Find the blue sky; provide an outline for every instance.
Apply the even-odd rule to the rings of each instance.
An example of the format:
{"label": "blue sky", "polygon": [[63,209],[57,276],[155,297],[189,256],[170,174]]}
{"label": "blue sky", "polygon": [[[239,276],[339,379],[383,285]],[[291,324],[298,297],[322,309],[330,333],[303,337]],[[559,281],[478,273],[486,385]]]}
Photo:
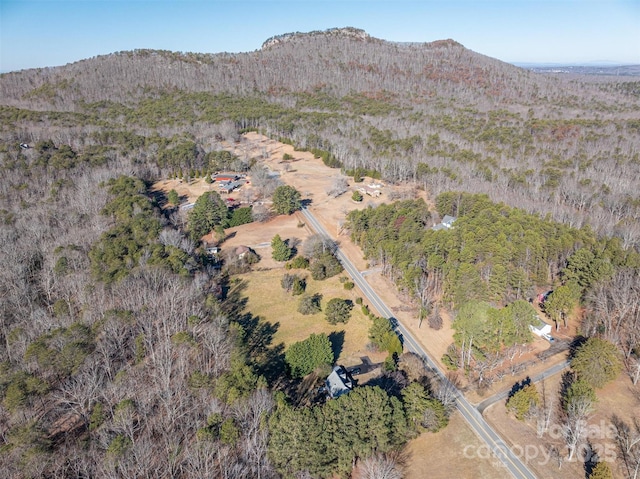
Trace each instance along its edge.
{"label": "blue sky", "polygon": [[90,57],[117,51],[147,48],[211,53],[252,51],[260,48],[262,42],[271,36],[296,31],[302,32],[347,26],[362,28],[373,36],[387,40],[425,42],[450,38],[477,52],[509,62],[567,63],[607,62],[640,64],[640,0],[344,0],[340,1],[310,0],[281,1],[271,0],[242,1],[200,0],[0,0],[0,72],[29,68],[60,65]]}

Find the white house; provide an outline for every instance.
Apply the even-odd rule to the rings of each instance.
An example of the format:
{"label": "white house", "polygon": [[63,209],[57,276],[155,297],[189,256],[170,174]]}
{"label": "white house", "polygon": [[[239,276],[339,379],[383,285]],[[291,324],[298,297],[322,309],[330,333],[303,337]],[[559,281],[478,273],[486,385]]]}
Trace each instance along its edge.
{"label": "white house", "polygon": [[544,322],[537,316],[532,320],[532,322],[529,326],[529,328],[533,334],[537,335],[537,336],[545,338],[550,335],[552,329],[551,325]]}
{"label": "white house", "polygon": [[434,231],[450,229],[453,227],[453,223],[455,222],[457,218],[449,215],[445,215],[441,223],[433,226],[432,229]]}

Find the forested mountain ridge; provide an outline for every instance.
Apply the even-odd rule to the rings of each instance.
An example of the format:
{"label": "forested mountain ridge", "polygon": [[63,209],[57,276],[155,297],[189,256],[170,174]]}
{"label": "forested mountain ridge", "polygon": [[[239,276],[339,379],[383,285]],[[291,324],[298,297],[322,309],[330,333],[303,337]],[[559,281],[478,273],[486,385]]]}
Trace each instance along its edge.
{"label": "forested mountain ridge", "polygon": [[199,148],[209,151],[223,124],[223,136],[236,128],[256,127],[273,136],[290,138],[299,147],[328,149],[346,169],[376,170],[389,181],[416,181],[435,194],[454,189],[490,194],[491,198],[580,227],[588,222],[598,233],[619,235],[627,246],[638,244],[640,208],[637,192],[640,175],[640,101],[637,82],[612,77],[607,81],[540,75],[476,53],[451,40],[420,44],[404,44],[375,39],[356,29],[337,29],[323,33],[285,35],[286,41],[272,40],[261,50],[248,53],[199,54],[144,50],[115,53],[59,67],[7,73],[0,77],[4,141],[35,142],[49,138],[77,149],[106,143],[91,136],[97,131],[127,129],[145,137],[185,135]]}
{"label": "forested mountain ridge", "polygon": [[[485,89],[494,95],[502,96],[513,93],[504,89],[508,84],[517,85],[517,96],[532,96],[531,88],[544,88],[545,79],[513,66],[468,50],[452,39],[421,44],[387,42],[365,35],[352,35],[339,30],[306,34],[288,34],[268,39],[262,49],[254,52],[209,54],[146,50],[121,52],[100,56],[59,67],[27,70],[2,75],[4,102],[18,106],[36,105],[36,100],[52,100],[53,105],[69,108],[79,101],[130,101],[145,96],[144,88],[243,94],[262,92],[278,96],[299,92],[311,92],[320,89],[336,97],[356,92],[388,91],[400,94],[429,95],[448,92],[452,87],[443,83],[468,84],[466,88]],[[44,84],[57,89],[55,98],[47,98],[50,88],[40,90]]]}

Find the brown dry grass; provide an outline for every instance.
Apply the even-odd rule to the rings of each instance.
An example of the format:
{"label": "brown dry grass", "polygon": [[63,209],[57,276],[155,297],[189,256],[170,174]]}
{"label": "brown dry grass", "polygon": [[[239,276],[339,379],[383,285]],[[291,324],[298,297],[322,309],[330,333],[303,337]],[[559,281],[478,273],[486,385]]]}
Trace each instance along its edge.
{"label": "brown dry grass", "polygon": [[[507,439],[506,443],[522,447],[528,447],[533,451],[537,451],[538,456],[529,460],[528,464],[538,477],[572,478],[585,477],[583,461],[578,457],[570,462],[566,461],[567,449],[560,433],[560,420],[557,415],[550,433],[541,438],[537,438],[534,421],[520,422],[507,413],[505,401],[500,401],[485,411],[485,417],[495,430]],[[610,451],[617,453],[609,425],[614,414],[628,423],[635,417],[640,417],[640,402],[637,391],[632,390],[632,384],[626,376],[620,375],[617,380],[597,391],[598,401],[595,406],[595,410],[588,420],[589,430],[589,441],[602,458]],[[558,407],[560,384],[563,376],[559,374],[547,379],[544,384],[547,398],[552,398]],[[551,447],[555,447],[563,457],[562,466],[559,470],[557,460],[548,461],[543,454],[547,454]],[[616,477],[625,477],[619,460],[610,464]],[[540,383],[537,390],[542,394],[543,389]]]}
{"label": "brown dry grass", "polygon": [[[266,222],[257,224],[253,223],[243,225],[225,230],[226,238],[221,247],[222,253],[234,250],[237,246],[244,245],[250,247],[261,257],[260,262],[253,266],[255,270],[274,269],[282,269],[284,264],[273,260],[272,255],[271,241],[277,233],[282,239],[291,243],[296,241],[303,242],[314,233],[304,224],[302,214],[297,212],[289,216],[278,216]],[[207,240],[212,241],[214,235],[206,235]]]}
{"label": "brown dry grass", "polygon": [[208,184],[202,179],[195,179],[188,182],[184,180],[176,179],[170,179],[159,181],[152,186],[151,191],[161,191],[166,194],[173,189],[178,193],[182,199],[186,199],[187,203],[194,203],[199,196],[209,191],[218,191],[213,184]]}
{"label": "brown dry grass", "polygon": [[[279,325],[274,337],[274,344],[284,343],[286,349],[290,344],[306,339],[311,334],[327,334],[344,332],[344,340],[339,357],[336,358],[336,362],[348,366],[360,364],[360,357],[372,354],[366,348],[368,341],[368,332],[371,322],[369,318],[363,315],[359,306],[354,304],[350,320],[345,324],[340,323],[333,325],[327,322],[323,312],[311,315],[303,315],[296,310],[301,296],[293,296],[282,289],[280,282],[285,270],[282,268],[262,271],[256,271],[238,276],[248,284],[244,293],[248,300],[246,309],[263,320]],[[358,294],[357,289],[346,291],[338,276],[322,281],[311,280],[309,272],[304,270],[291,270],[307,278],[307,294],[321,293],[323,297],[322,304],[323,308],[329,300],[337,297],[354,301]]]}
{"label": "brown dry grass", "polygon": [[406,479],[422,479],[427,477],[433,479],[468,478],[499,479],[512,477],[499,460],[481,457],[470,457],[477,451],[483,451],[480,447],[484,444],[473,432],[461,416],[456,413],[451,419],[448,426],[435,434],[425,433],[408,443],[406,450],[408,454],[408,464],[406,470]]}

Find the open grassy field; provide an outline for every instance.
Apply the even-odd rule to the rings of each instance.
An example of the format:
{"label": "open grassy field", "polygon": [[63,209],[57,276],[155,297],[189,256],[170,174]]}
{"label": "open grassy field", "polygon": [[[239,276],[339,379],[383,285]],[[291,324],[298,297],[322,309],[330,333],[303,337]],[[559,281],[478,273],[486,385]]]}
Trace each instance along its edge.
{"label": "open grassy field", "polygon": [[427,477],[431,479],[467,478],[504,479],[512,477],[504,467],[500,461],[485,453],[482,442],[473,432],[469,426],[459,414],[454,413],[447,427],[435,433],[424,433],[409,442],[406,447],[407,463],[405,474],[406,479],[422,479]]}
{"label": "open grassy field", "polygon": [[321,281],[311,279],[310,272],[303,270],[286,271],[282,268],[260,271],[254,271],[237,277],[246,282],[246,288],[242,294],[248,299],[246,310],[266,321],[278,325],[273,340],[274,344],[283,343],[286,349],[292,343],[304,340],[312,333],[330,335],[337,353],[336,362],[347,366],[361,364],[361,356],[372,356],[371,352],[367,351],[368,331],[372,321],[362,313],[360,306],[354,304],[350,321],[346,324],[340,323],[333,325],[326,321],[324,312],[311,315],[303,315],[296,310],[301,296],[293,296],[282,288],[280,282],[282,277],[286,272],[298,274],[307,278],[306,293],[311,294],[319,293],[323,295],[322,304],[323,308],[330,299],[335,298],[349,299],[354,302],[360,293],[357,288],[350,291],[345,290],[338,276]]}

